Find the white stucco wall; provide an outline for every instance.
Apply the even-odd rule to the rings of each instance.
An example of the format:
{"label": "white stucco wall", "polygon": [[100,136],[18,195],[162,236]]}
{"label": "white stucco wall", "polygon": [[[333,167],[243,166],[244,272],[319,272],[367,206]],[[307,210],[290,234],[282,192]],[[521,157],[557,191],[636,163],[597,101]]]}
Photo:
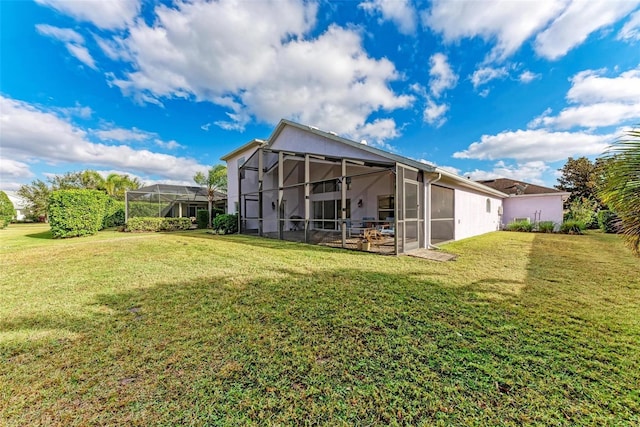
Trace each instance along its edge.
{"label": "white stucco wall", "polygon": [[537,218],[538,221],[553,221],[554,223],[561,224],[563,219],[563,206],[562,195],[551,194],[549,195],[528,195],[512,196],[504,200],[503,204],[504,208],[503,225],[509,224],[515,218],[530,218],[531,223]]}
{"label": "white stucco wall", "polygon": [[227,213],[233,214],[236,213],[236,204],[238,201],[238,168],[239,166],[238,161],[244,158],[245,162],[257,149],[257,147],[252,147],[226,160],[227,168]]}
{"label": "white stucco wall", "polygon": [[269,146],[275,150],[287,150],[304,153],[311,153],[335,157],[341,157],[377,161],[389,162],[389,160],[376,155],[345,144],[340,143],[324,137],[289,126],[286,126],[277,137]]}
{"label": "white stucco wall", "polygon": [[[493,231],[499,230],[500,225],[499,208],[502,204],[502,200],[496,197],[453,186],[455,190],[454,194],[455,222],[454,228],[455,236],[455,240],[458,240],[479,235]],[[490,203],[490,212],[487,212],[487,199]]]}

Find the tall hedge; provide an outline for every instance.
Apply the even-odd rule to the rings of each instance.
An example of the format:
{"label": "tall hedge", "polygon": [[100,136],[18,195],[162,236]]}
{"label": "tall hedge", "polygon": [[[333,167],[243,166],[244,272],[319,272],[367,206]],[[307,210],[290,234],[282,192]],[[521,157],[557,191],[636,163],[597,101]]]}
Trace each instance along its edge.
{"label": "tall hedge", "polygon": [[213,221],[213,229],[223,234],[233,234],[238,232],[238,218],[237,214],[223,214],[215,217]]}
{"label": "tall hedge", "polygon": [[75,237],[95,234],[102,228],[105,209],[108,197],[105,193],[95,190],[59,190],[52,193],[49,200],[49,219],[52,233],[54,237],[59,238]]}
{"label": "tall hedge", "polygon": [[208,210],[198,210],[196,214],[196,218],[197,226],[198,229],[206,229],[209,223],[209,214]]}
{"label": "tall hedge", "polygon": [[6,228],[11,221],[15,218],[15,211],[14,207],[12,203],[4,191],[0,191],[0,229]]}
{"label": "tall hedge", "polygon": [[111,197],[106,198],[105,208],[104,215],[102,224],[102,228],[116,227],[125,225],[125,202],[117,200]]}

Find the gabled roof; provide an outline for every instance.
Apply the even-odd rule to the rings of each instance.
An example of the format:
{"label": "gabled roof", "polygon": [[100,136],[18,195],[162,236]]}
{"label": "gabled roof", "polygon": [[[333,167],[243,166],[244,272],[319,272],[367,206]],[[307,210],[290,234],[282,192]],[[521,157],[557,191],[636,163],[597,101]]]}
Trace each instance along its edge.
{"label": "gabled roof", "polygon": [[320,136],[364,151],[387,159],[391,161],[403,164],[425,172],[447,177],[455,181],[460,185],[465,187],[470,188],[502,198],[507,197],[507,194],[493,188],[457,175],[433,165],[421,162],[361,143],[339,136],[333,132],[327,132],[312,126],[303,125],[286,119],[282,119],[267,140],[269,146],[278,136],[286,126],[294,127],[303,131],[312,133]]}
{"label": "gabled roof", "polygon": [[498,178],[496,179],[476,181],[482,184],[498,190],[509,195],[523,195],[556,194],[565,194],[565,192],[552,188],[542,186],[506,178]]}
{"label": "gabled roof", "polygon": [[17,194],[17,192],[13,191],[5,191],[5,195],[6,194],[13,205],[15,210],[16,209],[25,209],[28,204],[26,200]]}
{"label": "gabled roof", "polygon": [[224,161],[228,161],[231,158],[247,150],[252,148],[261,146],[266,144],[265,140],[257,139],[253,139],[247,143],[242,146],[223,156],[220,159]]}

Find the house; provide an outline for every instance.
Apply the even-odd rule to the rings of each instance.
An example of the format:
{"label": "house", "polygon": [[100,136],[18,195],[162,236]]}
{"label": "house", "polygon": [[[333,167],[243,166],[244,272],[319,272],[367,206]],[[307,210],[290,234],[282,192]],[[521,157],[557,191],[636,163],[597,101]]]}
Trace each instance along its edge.
{"label": "house", "polygon": [[8,197],[14,207],[16,216],[15,215],[15,220],[20,221],[25,221],[29,212],[28,213],[27,202],[14,191],[5,191],[5,193]]}
{"label": "house", "polygon": [[[208,210],[208,204],[207,187],[173,185],[165,184],[156,184],[125,192],[125,219],[136,217],[196,217],[198,210]],[[226,210],[226,194],[216,191],[213,208]]]}
{"label": "house", "polygon": [[439,168],[341,137],[336,134],[282,119],[267,140],[253,140],[221,158],[228,164],[228,211],[239,213],[239,228],[241,233],[295,241],[353,248],[364,238],[372,245],[372,250],[384,253],[401,254],[420,248],[428,248],[439,243],[466,238],[500,229],[503,200],[509,197],[507,193],[456,175]]}
{"label": "house", "polygon": [[503,226],[514,221],[525,220],[535,223],[542,221],[550,221],[560,225],[563,221],[563,205],[570,195],[570,192],[565,192],[555,189],[515,180],[503,178],[497,179],[477,181],[484,185],[495,189],[509,195],[503,201]]}

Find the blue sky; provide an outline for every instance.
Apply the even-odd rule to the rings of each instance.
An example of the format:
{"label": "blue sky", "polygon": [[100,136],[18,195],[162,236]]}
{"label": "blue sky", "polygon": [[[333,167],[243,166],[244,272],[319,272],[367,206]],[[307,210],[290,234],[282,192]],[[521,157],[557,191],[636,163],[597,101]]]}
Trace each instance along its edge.
{"label": "blue sky", "polygon": [[551,186],[556,183],[557,171],[569,156],[597,157],[626,127],[640,123],[640,0],[434,1],[393,0],[331,1],[272,0],[166,1],[143,0],[73,1],[0,1],[1,54],[0,69],[0,188],[7,190],[55,174],[86,169],[126,173],[147,182],[191,183],[193,174],[221,161],[219,157],[254,138],[267,138],[280,117],[298,121],[478,179],[503,176]]}

